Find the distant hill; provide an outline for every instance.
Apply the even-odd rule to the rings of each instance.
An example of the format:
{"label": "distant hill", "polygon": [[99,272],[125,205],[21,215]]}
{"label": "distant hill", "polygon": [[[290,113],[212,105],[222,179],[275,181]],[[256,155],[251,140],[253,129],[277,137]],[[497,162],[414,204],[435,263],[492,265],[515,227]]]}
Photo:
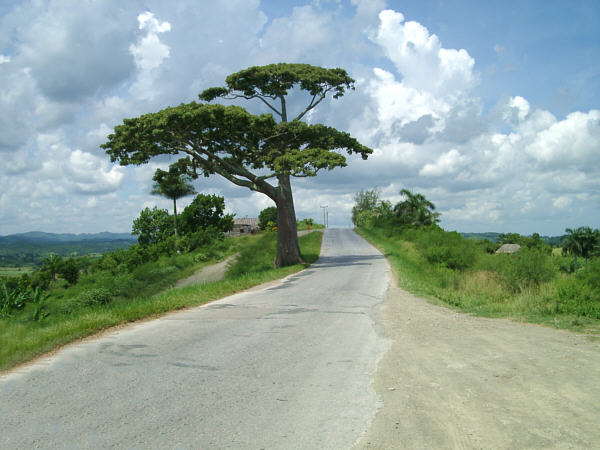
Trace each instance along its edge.
{"label": "distant hill", "polygon": [[0,236],[0,244],[16,242],[41,243],[73,242],[92,241],[105,241],[124,240],[136,242],[137,238],[128,233],[114,233],[108,232],[75,234],[69,233],[56,234],[36,231],[21,233],[4,236]]}
{"label": "distant hill", "polygon": [[137,242],[137,237],[127,233],[108,233],[110,232],[75,234],[60,234],[40,232],[35,231],[4,236],[0,236],[0,266],[18,267],[25,266],[39,266],[44,258],[50,254],[54,253],[64,257],[89,255],[105,253],[121,248],[125,248]]}
{"label": "distant hill", "polygon": [[497,242],[499,237],[501,233],[494,232],[476,233],[461,233],[463,232],[459,233],[465,238],[475,239],[480,240],[488,239],[492,242]]}
{"label": "distant hill", "polygon": [[[501,233],[494,232],[476,233],[464,233],[460,233],[463,237],[468,238],[482,240],[487,239],[493,242],[497,242]],[[559,246],[563,236],[540,236],[541,240],[545,242],[551,246]]]}

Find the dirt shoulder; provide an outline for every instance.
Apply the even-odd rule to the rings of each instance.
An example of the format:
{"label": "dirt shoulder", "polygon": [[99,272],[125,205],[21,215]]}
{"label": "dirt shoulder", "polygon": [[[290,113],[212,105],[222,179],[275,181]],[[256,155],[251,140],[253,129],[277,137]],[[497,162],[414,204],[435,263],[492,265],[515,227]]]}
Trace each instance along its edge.
{"label": "dirt shoulder", "polygon": [[600,343],[575,333],[501,319],[489,319],[470,316],[431,304],[392,285],[382,315],[386,335],[393,340],[392,347],[380,362],[374,381],[375,389],[384,402],[370,429],[356,447],[360,449],[429,448],[600,448]]}
{"label": "dirt shoulder", "polygon": [[181,288],[197,284],[198,284],[223,280],[226,274],[229,264],[233,262],[237,255],[231,255],[222,261],[202,268],[190,276],[177,282],[174,287],[177,288]]}

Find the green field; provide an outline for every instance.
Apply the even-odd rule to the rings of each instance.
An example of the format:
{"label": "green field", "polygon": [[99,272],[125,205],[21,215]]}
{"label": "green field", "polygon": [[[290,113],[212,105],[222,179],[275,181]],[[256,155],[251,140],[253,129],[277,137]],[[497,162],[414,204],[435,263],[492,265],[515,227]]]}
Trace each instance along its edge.
{"label": "green field", "polygon": [[0,267],[0,277],[4,276],[7,277],[11,277],[20,276],[24,274],[29,273],[34,270],[34,268],[25,266],[26,267]]}

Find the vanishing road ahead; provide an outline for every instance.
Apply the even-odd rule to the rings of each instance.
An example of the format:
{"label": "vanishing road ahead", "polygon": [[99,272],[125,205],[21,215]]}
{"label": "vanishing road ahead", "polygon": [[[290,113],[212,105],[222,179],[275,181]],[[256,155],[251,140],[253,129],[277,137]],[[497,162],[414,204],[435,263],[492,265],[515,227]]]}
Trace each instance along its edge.
{"label": "vanishing road ahead", "polygon": [[385,257],[350,230],[326,230],[320,260],[309,269],[265,287],[106,334],[97,339],[69,346],[54,356],[0,377],[0,448],[246,448],[350,448],[369,427],[379,405],[377,396],[371,385],[377,363],[390,344],[384,337],[378,314],[386,296],[390,273]]}

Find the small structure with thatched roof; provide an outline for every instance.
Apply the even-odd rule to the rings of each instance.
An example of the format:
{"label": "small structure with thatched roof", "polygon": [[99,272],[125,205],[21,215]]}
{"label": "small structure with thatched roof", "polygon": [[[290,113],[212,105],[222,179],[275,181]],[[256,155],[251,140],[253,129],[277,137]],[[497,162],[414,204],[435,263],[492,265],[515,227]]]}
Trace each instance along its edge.
{"label": "small structure with thatched roof", "polygon": [[233,229],[226,234],[230,236],[236,236],[248,234],[255,234],[258,230],[258,226],[259,218],[238,218],[234,219],[234,224]]}
{"label": "small structure with thatched roof", "polygon": [[504,253],[508,254],[512,254],[516,253],[520,250],[521,246],[518,244],[504,244],[494,253],[499,254]]}

